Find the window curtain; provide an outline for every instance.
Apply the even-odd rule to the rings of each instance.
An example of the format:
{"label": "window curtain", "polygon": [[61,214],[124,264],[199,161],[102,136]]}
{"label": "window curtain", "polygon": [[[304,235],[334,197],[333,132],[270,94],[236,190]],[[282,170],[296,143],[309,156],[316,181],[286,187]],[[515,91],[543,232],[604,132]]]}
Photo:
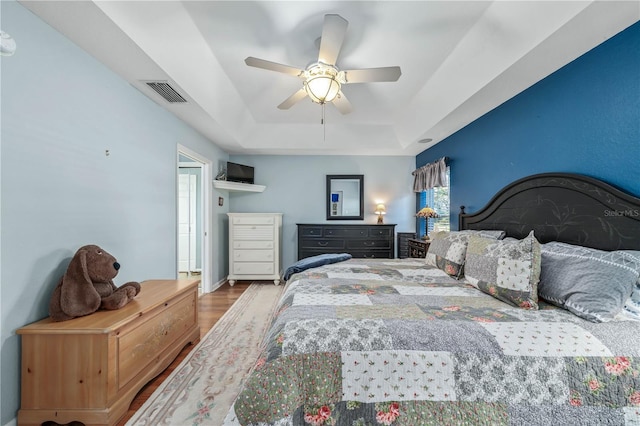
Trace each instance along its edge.
{"label": "window curtain", "polygon": [[417,169],[412,173],[414,177],[414,184],[413,189],[416,193],[437,187],[448,186],[446,170],[447,168],[446,161],[446,157],[442,158]]}

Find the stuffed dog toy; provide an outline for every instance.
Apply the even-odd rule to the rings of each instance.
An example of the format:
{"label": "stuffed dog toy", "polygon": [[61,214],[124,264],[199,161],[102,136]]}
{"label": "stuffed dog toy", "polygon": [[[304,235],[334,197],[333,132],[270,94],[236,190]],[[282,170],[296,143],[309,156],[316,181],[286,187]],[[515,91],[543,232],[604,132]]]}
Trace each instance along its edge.
{"label": "stuffed dog toy", "polygon": [[136,282],[129,282],[118,288],[114,284],[112,280],[117,275],[120,265],[113,256],[96,245],[87,245],[80,248],[73,257],[64,275],[52,294],[49,309],[50,318],[54,321],[63,321],[90,314],[100,309],[113,310],[122,308],[140,292],[140,285]]}

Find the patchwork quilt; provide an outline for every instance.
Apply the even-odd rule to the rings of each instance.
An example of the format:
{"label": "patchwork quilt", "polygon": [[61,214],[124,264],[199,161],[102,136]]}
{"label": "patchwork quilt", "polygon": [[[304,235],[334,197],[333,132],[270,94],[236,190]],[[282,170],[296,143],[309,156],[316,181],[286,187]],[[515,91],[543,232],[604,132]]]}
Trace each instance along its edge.
{"label": "patchwork quilt", "polygon": [[227,424],[259,425],[640,425],[640,322],[619,320],[605,323],[588,322],[563,309],[542,303],[539,310],[525,310],[506,304],[475,288],[463,280],[457,280],[417,259],[375,260],[352,259],[347,261],[306,270],[291,277],[265,340],[262,353],[226,420]]}

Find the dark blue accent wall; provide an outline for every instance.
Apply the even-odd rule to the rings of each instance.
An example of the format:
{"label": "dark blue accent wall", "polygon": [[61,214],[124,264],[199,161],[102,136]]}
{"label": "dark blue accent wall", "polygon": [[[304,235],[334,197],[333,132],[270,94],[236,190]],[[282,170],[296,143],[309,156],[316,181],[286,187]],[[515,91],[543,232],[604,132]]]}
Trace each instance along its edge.
{"label": "dark blue accent wall", "polygon": [[467,205],[467,212],[475,212],[484,206],[497,191],[516,179],[543,172],[572,172],[595,177],[640,197],[640,21],[565,66],[434,146],[416,156],[416,166],[420,167],[443,156],[450,157],[452,229],[457,226],[459,205]]}

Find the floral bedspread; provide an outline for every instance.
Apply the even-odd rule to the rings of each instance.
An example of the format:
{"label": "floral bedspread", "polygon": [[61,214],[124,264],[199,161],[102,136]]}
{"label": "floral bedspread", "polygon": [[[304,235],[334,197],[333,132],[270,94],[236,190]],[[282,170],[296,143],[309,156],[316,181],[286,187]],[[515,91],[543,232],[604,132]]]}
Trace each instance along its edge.
{"label": "floral bedspread", "polygon": [[318,425],[640,425],[640,322],[625,321],[590,323],[564,310],[542,303],[539,311],[522,310],[506,304],[415,259],[389,260],[351,260],[308,270],[291,277],[265,341],[261,356],[226,420],[226,424]]}

